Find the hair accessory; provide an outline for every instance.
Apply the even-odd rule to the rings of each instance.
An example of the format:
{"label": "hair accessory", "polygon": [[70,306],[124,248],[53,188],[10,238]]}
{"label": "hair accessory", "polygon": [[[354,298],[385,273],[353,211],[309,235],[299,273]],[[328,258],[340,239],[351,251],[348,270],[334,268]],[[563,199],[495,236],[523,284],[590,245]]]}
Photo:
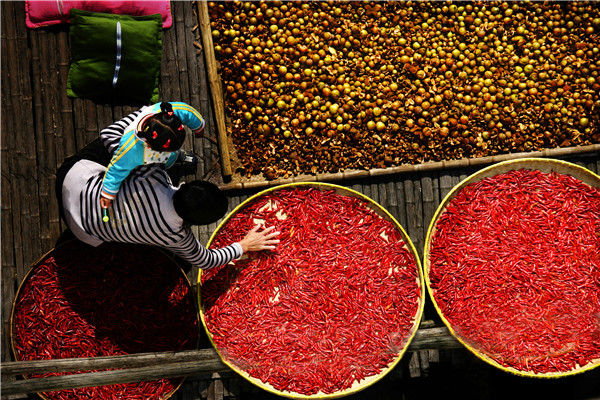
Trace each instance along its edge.
{"label": "hair accessory", "polygon": [[183,124],[179,126],[181,127],[178,128],[178,130],[184,130],[184,125]]}
{"label": "hair accessory", "polygon": [[153,131],[153,135],[152,138],[155,139],[157,138],[158,134],[156,131]]}
{"label": "hair accessory", "polygon": [[174,114],[174,112],[172,111],[168,112],[167,113],[168,116],[173,116]]}
{"label": "hair accessory", "polygon": [[162,102],[160,105],[161,112],[168,115],[168,116],[172,116],[174,114],[173,111],[172,106],[170,103],[166,102]]}
{"label": "hair accessory", "polygon": [[164,145],[163,144],[163,148],[165,148],[165,149],[169,147],[171,139],[168,139]]}

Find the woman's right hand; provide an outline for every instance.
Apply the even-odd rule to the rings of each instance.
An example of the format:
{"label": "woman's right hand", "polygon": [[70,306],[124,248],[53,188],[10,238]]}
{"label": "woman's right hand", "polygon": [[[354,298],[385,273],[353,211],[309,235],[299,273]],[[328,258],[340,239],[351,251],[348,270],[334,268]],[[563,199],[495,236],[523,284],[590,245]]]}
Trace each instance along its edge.
{"label": "woman's right hand", "polygon": [[275,245],[281,241],[274,238],[281,232],[272,232],[276,228],[272,226],[259,232],[261,225],[255,225],[246,235],[243,239],[239,241],[244,253],[250,251],[271,250],[275,249]]}

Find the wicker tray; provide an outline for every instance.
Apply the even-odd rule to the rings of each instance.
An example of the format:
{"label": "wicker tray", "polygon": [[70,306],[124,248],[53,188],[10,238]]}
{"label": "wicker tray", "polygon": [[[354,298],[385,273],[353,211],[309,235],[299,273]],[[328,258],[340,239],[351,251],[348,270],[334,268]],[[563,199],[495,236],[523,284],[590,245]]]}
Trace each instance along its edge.
{"label": "wicker tray", "polygon": [[502,365],[487,352],[482,350],[472,339],[462,335],[458,328],[448,321],[436,298],[436,290],[432,289],[431,272],[431,255],[433,239],[437,231],[437,225],[440,218],[444,213],[449,203],[468,185],[501,174],[522,169],[531,170],[537,170],[547,174],[552,172],[573,177],[592,187],[600,188],[600,177],[588,170],[575,164],[551,159],[528,158],[524,159],[503,162],[483,169],[465,179],[452,190],[441,203],[434,216],[429,227],[424,250],[424,267],[425,279],[430,297],[440,316],[451,332],[464,346],[482,360],[505,371],[518,375],[530,377],[553,378],[570,375],[587,371],[600,365],[600,358],[595,359],[583,366],[578,366],[568,371],[552,372],[538,372]]}
{"label": "wicker tray", "polygon": [[[80,340],[84,342],[106,342],[105,338],[110,338],[108,345],[116,348],[116,354],[157,351],[162,348],[163,344],[146,343],[136,338],[141,336],[144,328],[138,325],[127,332],[127,337],[116,337],[111,326],[103,326],[103,321],[111,322],[110,310],[118,309],[128,304],[140,306],[144,313],[140,319],[157,317],[151,310],[154,298],[167,308],[191,306],[187,311],[181,308],[175,315],[183,321],[194,321],[192,325],[164,326],[148,328],[156,333],[148,334],[169,344],[173,337],[174,328],[182,332],[195,331],[195,336],[185,340],[185,344],[176,344],[185,348],[171,350],[191,350],[199,345],[199,318],[189,280],[184,272],[173,259],[160,249],[144,246],[107,243],[95,248],[73,239],[57,246],[39,259],[31,268],[21,283],[14,299],[10,319],[10,334],[12,351],[16,360],[47,359],[44,350],[59,352],[62,358],[81,357],[80,353],[72,355],[70,346],[65,348],[67,340]],[[128,282],[149,265],[145,264],[132,265],[136,262],[135,251],[144,251],[145,257],[150,253],[161,266],[156,270],[169,272],[158,280],[151,297],[144,297],[139,288],[118,293],[99,293],[83,298],[81,293],[90,293],[85,282],[86,278],[98,273],[95,266],[87,267],[97,256],[109,261],[120,274],[101,274],[109,287],[114,288],[114,282]],[[34,316],[18,317],[26,286],[35,280],[40,268],[47,263],[54,264],[50,272],[41,274],[58,282],[53,282],[45,295],[44,300],[56,302],[63,305],[67,316],[76,315],[78,322],[64,319],[59,323],[48,322],[40,306]],[[60,343],[51,339],[45,343],[37,337],[33,346],[43,353],[30,358],[25,353],[21,357],[18,349],[22,340],[18,338],[18,318],[33,321],[29,331],[43,326],[49,329],[45,333],[49,338],[60,339]],[[181,386],[186,378],[175,378],[174,387],[161,393],[162,399],[169,399]],[[85,326],[93,330],[75,336],[76,329],[81,328],[80,321],[89,319],[98,323]],[[61,393],[70,391],[63,390],[37,394],[44,399],[63,398]],[[140,393],[131,391],[122,385],[118,396],[139,398]],[[83,252],[86,258],[77,260],[78,274],[73,274],[73,254]],[[133,325],[126,317],[113,322],[117,327]],[[177,287],[187,287],[187,293],[183,292],[180,301]],[[35,286],[35,290],[43,292],[48,286]],[[102,392],[96,391],[94,396],[103,396]],[[140,351],[127,351],[138,346]],[[141,391],[148,388],[141,387],[133,389]],[[178,285],[169,288],[169,284]],[[64,396],[73,396],[72,392]],[[142,382],[147,386],[150,382]]]}
{"label": "wicker tray", "polygon": [[[219,348],[206,320],[207,316],[206,302],[203,302],[203,293],[206,283],[203,279],[203,273],[199,278],[199,298],[201,317],[208,336],[224,363],[250,382],[263,389],[275,394],[293,398],[336,398],[357,392],[371,385],[379,380],[397,364],[406,350],[416,331],[422,314],[424,301],[424,287],[419,258],[408,236],[402,228],[388,212],[372,200],[359,193],[343,187],[334,185],[317,183],[312,182],[284,185],[268,189],[249,198],[235,209],[224,219],[211,238],[209,244],[213,243],[228,222],[256,200],[260,200],[265,196],[282,190],[293,189],[314,189],[327,192],[332,191],[338,195],[357,198],[363,201],[373,211],[386,221],[389,221],[400,235],[404,243],[404,247],[413,257],[417,271],[415,289],[419,291],[415,314],[410,322],[411,326],[407,336],[403,342],[403,348],[390,350],[396,354],[395,358],[379,373],[369,376],[359,381],[355,380],[351,386],[346,389],[330,393],[319,392],[314,394],[306,394],[285,390],[279,390],[269,383],[250,375],[240,364],[237,359],[233,361],[228,349]],[[221,290],[228,292],[230,288],[239,289],[235,285],[237,281]],[[262,278],[267,281],[272,278],[266,276]],[[243,268],[252,268],[251,264]],[[284,242],[279,246],[285,246]]]}

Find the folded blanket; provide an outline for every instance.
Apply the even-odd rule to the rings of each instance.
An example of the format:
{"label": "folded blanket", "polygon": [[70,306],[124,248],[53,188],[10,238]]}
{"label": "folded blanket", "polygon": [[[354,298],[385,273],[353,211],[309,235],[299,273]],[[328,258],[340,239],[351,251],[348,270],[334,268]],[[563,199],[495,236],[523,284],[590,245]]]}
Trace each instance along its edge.
{"label": "folded blanket", "polygon": [[26,25],[30,28],[37,28],[50,25],[70,22],[70,9],[77,9],[95,12],[139,16],[157,14],[161,14],[163,28],[168,28],[172,26],[172,19],[169,0],[162,0],[142,1],[138,0],[122,1],[110,1],[104,0],[100,1],[80,0],[26,0]]}

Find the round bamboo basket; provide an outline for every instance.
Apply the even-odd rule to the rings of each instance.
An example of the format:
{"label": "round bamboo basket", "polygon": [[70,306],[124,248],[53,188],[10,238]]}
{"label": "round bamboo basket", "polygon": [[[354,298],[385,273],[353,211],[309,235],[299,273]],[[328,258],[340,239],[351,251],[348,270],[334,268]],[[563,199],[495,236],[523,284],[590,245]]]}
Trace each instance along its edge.
{"label": "round bamboo basket", "polygon": [[540,378],[557,378],[581,373],[592,369],[600,365],[600,358],[596,359],[582,367],[579,366],[569,371],[563,372],[548,372],[544,373],[528,371],[502,365],[488,354],[477,347],[459,333],[457,328],[450,323],[436,300],[436,295],[430,279],[431,269],[431,253],[432,240],[435,235],[437,223],[447,206],[463,188],[470,184],[501,174],[521,169],[536,170],[546,173],[554,172],[564,175],[569,175],[592,187],[600,188],[600,177],[587,169],[572,163],[553,159],[531,158],[520,159],[502,162],[485,168],[469,176],[453,188],[443,200],[433,217],[428,229],[424,251],[424,272],[428,293],[439,315],[448,328],[452,335],[476,356],[487,363],[504,371],[520,376]]}
{"label": "round bamboo basket", "polygon": [[355,382],[350,388],[333,393],[324,393],[320,391],[316,394],[307,395],[295,392],[278,390],[268,383],[254,377],[240,367],[225,355],[215,342],[205,320],[205,309],[202,303],[202,273],[198,278],[198,299],[200,306],[200,315],[207,334],[222,361],[241,376],[253,384],[268,392],[284,397],[300,399],[318,399],[325,398],[330,399],[343,397],[355,393],[372,385],[381,379],[398,364],[417,331],[423,310],[425,297],[425,288],[420,260],[416,251],[409,237],[401,226],[391,214],[373,200],[356,191],[340,186],[331,184],[311,182],[300,182],[277,186],[262,191],[252,196],[234,209],[220,224],[214,232],[209,241],[209,245],[213,242],[227,222],[250,203],[261,196],[283,189],[306,188],[311,188],[323,191],[332,191],[337,195],[355,197],[365,201],[367,206],[385,220],[389,221],[400,234],[406,248],[414,258],[418,275],[419,297],[417,311],[412,322],[412,327],[403,348],[399,350],[395,359],[378,374],[367,377],[359,382]]}
{"label": "round bamboo basket", "polygon": [[[46,253],[35,263],[32,266],[21,282],[13,300],[12,305],[10,319],[10,337],[11,347],[15,360],[20,361],[19,356],[17,351],[15,325],[15,317],[16,307],[19,301],[22,290],[25,285],[39,266],[43,264],[46,260],[54,255],[57,250],[67,246],[81,244],[79,245],[89,247],[75,239],[71,239],[59,245]],[[191,283],[183,270],[169,254],[158,248],[155,247],[152,249],[158,252],[174,265],[184,279],[187,286],[190,290],[190,295],[194,296]],[[175,388],[161,396],[161,399],[166,400],[170,398],[180,388],[186,378],[183,376]],[[194,312],[198,327],[200,323],[200,315],[196,306]],[[37,393],[42,399],[51,400],[45,393]],[[198,334],[196,340],[195,347],[198,347],[200,339]],[[191,304],[196,305],[194,300]],[[27,375],[22,378],[28,379]]]}

